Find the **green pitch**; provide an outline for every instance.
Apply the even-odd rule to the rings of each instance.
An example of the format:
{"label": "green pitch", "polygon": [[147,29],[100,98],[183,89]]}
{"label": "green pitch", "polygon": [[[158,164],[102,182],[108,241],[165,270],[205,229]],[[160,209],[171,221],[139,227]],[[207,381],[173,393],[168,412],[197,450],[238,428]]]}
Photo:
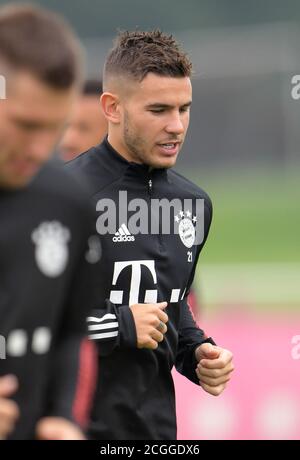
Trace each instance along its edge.
{"label": "green pitch", "polygon": [[209,238],[201,255],[195,280],[195,287],[201,294],[206,305],[211,306],[239,303],[258,308],[300,310],[300,174],[295,171],[288,173],[274,173],[258,171],[251,171],[247,174],[235,171],[230,175],[214,175],[186,173],[189,178],[204,188],[212,198],[214,206],[214,216]]}

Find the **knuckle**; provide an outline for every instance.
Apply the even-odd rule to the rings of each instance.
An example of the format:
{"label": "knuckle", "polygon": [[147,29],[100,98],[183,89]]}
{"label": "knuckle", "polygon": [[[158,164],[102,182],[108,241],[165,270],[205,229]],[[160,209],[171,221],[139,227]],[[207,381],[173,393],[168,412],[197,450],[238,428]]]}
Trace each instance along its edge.
{"label": "knuckle", "polygon": [[153,323],[155,327],[158,327],[160,325],[160,321],[159,318],[155,317],[154,316]]}
{"label": "knuckle", "polygon": [[164,338],[163,334],[160,332],[157,331],[159,330],[155,330],[155,333],[154,333],[152,338],[154,338],[152,339],[157,341],[155,342],[161,342]]}
{"label": "knuckle", "polygon": [[151,316],[149,319],[151,325],[155,328],[159,325],[159,319],[156,317],[158,316],[152,315]]}
{"label": "knuckle", "polygon": [[219,378],[221,374],[220,370],[218,369],[214,369],[212,372],[213,379],[214,378]]}

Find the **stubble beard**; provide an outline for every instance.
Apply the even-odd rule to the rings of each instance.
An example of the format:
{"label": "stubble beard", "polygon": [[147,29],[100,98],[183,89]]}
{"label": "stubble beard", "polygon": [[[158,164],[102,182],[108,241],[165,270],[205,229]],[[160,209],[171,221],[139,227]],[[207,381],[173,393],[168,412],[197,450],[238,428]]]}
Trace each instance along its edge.
{"label": "stubble beard", "polygon": [[130,122],[129,116],[127,111],[125,111],[124,118],[124,127],[123,136],[125,145],[130,154],[133,159],[133,161],[137,163],[148,164],[145,153],[145,143],[143,139],[135,133]]}
{"label": "stubble beard", "polygon": [[130,122],[130,118],[127,111],[125,111],[124,116],[124,126],[123,135],[124,143],[132,158],[134,162],[143,164],[149,166],[149,168],[158,169],[170,169],[175,165],[164,165],[151,161],[151,157],[146,152],[146,144],[142,137],[139,136],[134,130]]}

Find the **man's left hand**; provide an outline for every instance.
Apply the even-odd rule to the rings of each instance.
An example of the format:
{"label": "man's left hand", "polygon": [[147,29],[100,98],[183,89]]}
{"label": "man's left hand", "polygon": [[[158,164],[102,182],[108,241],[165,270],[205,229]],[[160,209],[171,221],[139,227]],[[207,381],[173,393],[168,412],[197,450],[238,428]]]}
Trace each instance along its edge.
{"label": "man's left hand", "polygon": [[218,396],[222,393],[231,377],[231,374],[234,369],[233,362],[232,364],[233,356],[230,351],[208,343],[204,343],[195,350],[195,355],[198,362],[196,373],[200,384],[205,391],[214,396]]}

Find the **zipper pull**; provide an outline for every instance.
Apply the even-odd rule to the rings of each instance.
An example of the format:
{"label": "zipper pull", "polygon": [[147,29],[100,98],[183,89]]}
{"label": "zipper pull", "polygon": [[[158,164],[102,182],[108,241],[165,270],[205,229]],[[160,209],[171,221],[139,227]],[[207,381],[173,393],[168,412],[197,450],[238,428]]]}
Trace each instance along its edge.
{"label": "zipper pull", "polygon": [[152,194],[152,189],[153,191],[152,186],[152,179],[149,179],[148,184],[148,191],[151,196]]}

